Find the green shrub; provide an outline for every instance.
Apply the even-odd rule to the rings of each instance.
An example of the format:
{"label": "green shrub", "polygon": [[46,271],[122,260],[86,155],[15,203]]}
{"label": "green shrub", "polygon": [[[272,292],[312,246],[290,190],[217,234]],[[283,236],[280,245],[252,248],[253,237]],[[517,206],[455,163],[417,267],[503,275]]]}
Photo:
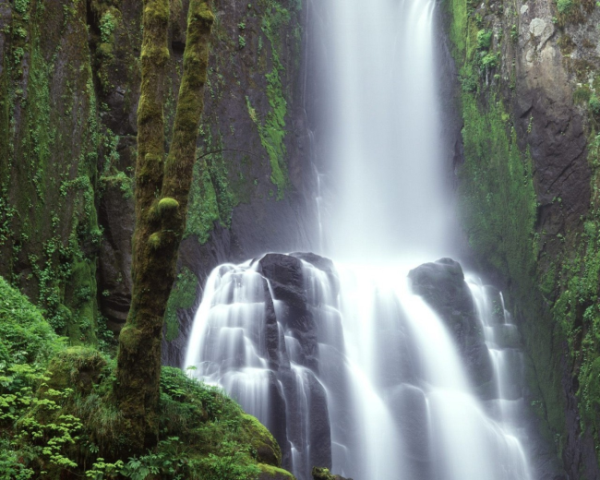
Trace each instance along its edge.
{"label": "green shrub", "polygon": [[11,363],[38,363],[44,361],[63,347],[63,343],[59,337],[44,318],[38,308],[31,304],[28,299],[17,290],[11,286],[0,276],[0,372]]}
{"label": "green shrub", "polygon": [[588,105],[591,112],[595,115],[600,115],[600,100],[594,93],[589,100]]}
{"label": "green shrub", "polygon": [[491,47],[492,35],[493,31],[480,30],[477,34],[477,41],[478,49],[483,50],[487,50]]}

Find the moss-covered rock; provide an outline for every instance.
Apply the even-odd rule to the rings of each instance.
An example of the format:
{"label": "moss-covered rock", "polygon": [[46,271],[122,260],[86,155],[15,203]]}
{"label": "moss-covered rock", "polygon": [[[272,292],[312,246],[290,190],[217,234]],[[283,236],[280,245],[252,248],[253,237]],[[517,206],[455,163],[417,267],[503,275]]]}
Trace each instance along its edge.
{"label": "moss-covered rock", "polygon": [[320,467],[313,467],[312,474],[314,480],[352,480],[351,478],[347,479],[338,475],[335,475],[330,472],[329,469]]}
{"label": "moss-covered rock", "polygon": [[261,463],[276,467],[281,467],[281,451],[278,444],[270,432],[254,417],[247,414],[242,414],[242,431],[241,440],[251,445],[257,460]]}
{"label": "moss-covered rock", "polygon": [[283,469],[275,467],[271,465],[259,464],[259,467],[261,471],[258,476],[258,480],[295,480],[295,476]]}
{"label": "moss-covered rock", "polygon": [[40,393],[43,393],[49,389],[62,390],[67,388],[71,388],[81,395],[86,395],[91,393],[94,386],[98,384],[107,367],[108,363],[105,357],[97,350],[93,348],[77,346],[64,349],[52,358],[48,366],[48,379],[45,386],[41,388]]}

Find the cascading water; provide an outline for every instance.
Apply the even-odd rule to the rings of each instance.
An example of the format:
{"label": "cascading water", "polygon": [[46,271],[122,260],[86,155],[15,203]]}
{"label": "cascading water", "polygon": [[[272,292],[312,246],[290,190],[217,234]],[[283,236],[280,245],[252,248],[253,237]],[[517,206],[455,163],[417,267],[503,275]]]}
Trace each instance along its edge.
{"label": "cascading water", "polygon": [[[316,215],[330,257],[344,260],[336,264],[315,254],[269,254],[241,265],[221,265],[211,273],[192,329],[184,367],[195,366],[194,376],[221,386],[271,430],[282,447],[284,467],[292,470],[299,480],[309,480],[313,466],[330,466],[337,473],[359,480],[529,480],[531,476],[522,441],[527,435],[519,426],[523,405],[519,372],[522,368],[517,331],[503,305],[501,293],[468,276],[466,284],[460,266],[448,258],[410,270],[422,261],[447,255],[452,215],[443,179],[440,109],[435,78],[435,1],[429,0],[323,0],[321,14],[329,27],[321,40],[328,48],[330,92],[328,139],[323,140],[330,158],[329,185],[336,193],[327,199],[328,211]],[[319,190],[323,178],[317,171]]]}
{"label": "cascading water", "polygon": [[[205,381],[223,386],[242,406],[269,427],[281,443],[287,465],[299,479],[309,479],[312,466],[330,464],[335,472],[361,480],[376,478],[438,480],[526,480],[530,478],[525,453],[519,440],[524,434],[517,426],[522,409],[519,382],[507,373],[507,362],[519,369],[518,338],[503,309],[498,312],[498,299],[486,294],[486,288],[472,281],[470,286],[478,313],[475,327],[484,331],[494,370],[477,397],[448,325],[421,298],[412,292],[406,265],[379,267],[341,264],[334,268],[318,256],[269,255],[252,264],[219,266],[211,275],[192,333],[185,365],[197,366],[196,374]],[[295,279],[296,283],[283,283],[284,279]]]}

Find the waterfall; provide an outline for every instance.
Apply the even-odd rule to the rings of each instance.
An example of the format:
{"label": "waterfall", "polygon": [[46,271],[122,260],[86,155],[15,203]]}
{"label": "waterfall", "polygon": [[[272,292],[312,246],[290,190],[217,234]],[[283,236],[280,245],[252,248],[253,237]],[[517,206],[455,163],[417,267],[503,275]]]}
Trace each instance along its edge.
{"label": "waterfall", "polygon": [[477,313],[474,328],[481,331],[486,355],[489,350],[493,368],[483,390],[476,392],[450,327],[413,289],[406,265],[375,267],[371,265],[341,264],[334,266],[316,255],[296,254],[289,255],[270,254],[259,260],[241,265],[222,265],[212,272],[195,321],[186,358],[186,366],[195,366],[194,374],[205,381],[222,387],[272,431],[282,446],[285,464],[301,480],[309,480],[312,466],[330,465],[336,472],[360,480],[377,478],[438,480],[528,480],[530,476],[518,420],[523,410],[520,380],[510,374],[521,370],[518,334],[502,304],[499,292],[470,278],[468,292]]}
{"label": "waterfall", "polygon": [[324,0],[322,8],[327,16],[329,29],[321,34],[328,49],[327,61],[329,101],[324,106],[328,120],[327,137],[323,141],[331,171],[331,183],[335,193],[329,201],[328,244],[331,248],[324,252],[334,258],[367,259],[371,260],[424,253],[429,255],[447,251],[449,220],[454,218],[448,204],[450,196],[444,180],[443,150],[440,101],[436,77],[438,50],[435,33],[436,15],[436,0],[373,0],[367,4],[356,0]]}
{"label": "waterfall", "polygon": [[[318,8],[326,28],[320,41],[327,49],[328,100],[324,106],[327,119],[326,138],[320,140],[329,166],[324,173],[316,167],[317,227],[325,251],[335,262],[311,253],[269,254],[240,265],[222,264],[210,274],[190,336],[184,367],[193,367],[192,376],[222,387],[270,429],[282,448],[283,464],[301,480],[310,480],[312,466],[331,467],[334,472],[358,480],[530,480],[526,448],[527,434],[520,425],[524,414],[522,360],[518,331],[505,308],[501,293],[470,274],[465,277],[459,264],[446,258],[419,266],[423,261],[439,259],[453,249],[448,240],[454,217],[444,180],[442,118],[436,80],[436,2],[432,0],[323,0]],[[326,199],[327,211],[321,209],[325,190],[335,192]]]}

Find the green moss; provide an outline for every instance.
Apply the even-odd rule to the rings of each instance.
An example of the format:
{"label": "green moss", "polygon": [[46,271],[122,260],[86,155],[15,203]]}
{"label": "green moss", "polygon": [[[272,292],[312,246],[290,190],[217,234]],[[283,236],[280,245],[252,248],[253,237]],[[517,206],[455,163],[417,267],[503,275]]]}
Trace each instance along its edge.
{"label": "green moss", "polygon": [[17,290],[11,286],[0,276],[0,364],[5,366],[11,363],[39,363],[48,358],[61,348],[62,343],[43,316],[39,309],[32,304],[28,299]]}
{"label": "green moss", "polygon": [[193,307],[196,300],[199,281],[196,275],[188,268],[184,267],[177,277],[176,282],[171,292],[167,306],[165,317],[166,330],[165,337],[168,341],[174,340],[179,334],[179,322],[177,313],[179,309],[189,309]]}
{"label": "green moss", "polygon": [[252,449],[253,456],[262,463],[277,467],[281,467],[281,451],[279,446],[270,432],[253,416],[246,414],[242,414],[241,432],[240,439],[241,441],[250,445]]}
{"label": "green moss", "polygon": [[176,212],[179,207],[179,202],[172,198],[166,197],[161,199],[158,203],[158,211],[162,214],[172,214]]}
{"label": "green moss", "polygon": [[197,152],[197,158],[194,166],[193,177],[190,193],[188,213],[184,238],[194,235],[202,245],[207,242],[216,223],[227,228],[230,226],[233,209],[238,202],[229,184],[228,175],[228,170],[223,157],[223,144],[220,138],[215,142],[210,135],[204,136],[205,149],[208,153]]}
{"label": "green moss", "polygon": [[11,471],[21,474],[13,478],[49,480],[60,478],[68,470],[70,475],[95,478],[110,478],[118,474],[126,478],[145,478],[149,470],[160,479],[200,478],[208,480],[254,480],[262,471],[279,478],[292,480],[293,476],[278,467],[281,457],[280,450],[270,433],[255,418],[245,414],[238,405],[219,390],[190,379],[178,369],[163,367],[160,380],[159,435],[158,445],[144,454],[128,459],[122,457],[126,448],[124,430],[127,426],[117,409],[113,392],[115,362],[93,348],[83,347],[66,348],[42,317],[38,309],[0,277],[0,466],[2,474]]}
{"label": "green moss", "polygon": [[271,57],[273,68],[266,76],[267,84],[267,96],[270,108],[264,119],[259,119],[255,110],[252,106],[249,97],[246,97],[247,108],[251,119],[257,125],[262,145],[267,152],[271,167],[271,182],[277,186],[277,200],[282,199],[288,184],[286,157],[287,153],[285,144],[286,130],[285,118],[287,114],[287,103],[281,79],[284,69],[280,59],[281,39],[281,32],[289,23],[291,18],[289,11],[276,2],[271,0],[265,2],[266,11],[263,17],[261,27],[271,46]]}
{"label": "green moss", "polygon": [[268,475],[270,477],[277,480],[295,480],[295,477],[289,472],[280,468],[269,465],[259,464],[258,466],[261,472]]}
{"label": "green moss", "polygon": [[477,34],[477,45],[479,49],[484,50],[488,50],[491,46],[493,32],[492,31],[480,30]]}

